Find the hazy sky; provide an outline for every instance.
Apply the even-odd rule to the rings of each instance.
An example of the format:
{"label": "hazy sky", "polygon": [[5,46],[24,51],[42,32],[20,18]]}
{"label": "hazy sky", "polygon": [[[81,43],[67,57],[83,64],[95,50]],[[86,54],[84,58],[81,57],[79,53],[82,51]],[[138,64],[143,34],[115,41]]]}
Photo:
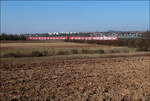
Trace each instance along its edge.
{"label": "hazy sky", "polygon": [[117,30],[121,30],[125,31],[130,30],[148,30],[149,26],[149,2],[148,0],[142,1],[130,1],[126,0],[128,1],[2,1],[1,4],[1,32],[12,33],[33,33],[40,32],[38,33],[47,32],[67,32],[71,31],[75,32],[86,31],[96,31]]}

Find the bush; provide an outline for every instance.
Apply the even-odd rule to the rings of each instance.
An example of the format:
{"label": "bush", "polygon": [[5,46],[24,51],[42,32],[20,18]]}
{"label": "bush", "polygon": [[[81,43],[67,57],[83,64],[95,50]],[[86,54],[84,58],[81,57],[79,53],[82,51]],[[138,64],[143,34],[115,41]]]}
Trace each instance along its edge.
{"label": "bush", "polygon": [[2,56],[4,57],[24,57],[26,56],[22,53],[18,51],[19,52],[13,53],[8,53],[4,55]]}
{"label": "bush", "polygon": [[52,50],[48,52],[49,57],[50,56],[52,56],[56,55],[56,51],[54,50]]}
{"label": "bush", "polygon": [[95,53],[94,50],[88,50],[88,54],[94,54]]}
{"label": "bush", "polygon": [[108,52],[113,53],[120,53],[120,51],[118,50],[111,50]]}
{"label": "bush", "polygon": [[136,51],[144,51],[140,48],[137,48]]}
{"label": "bush", "polygon": [[43,54],[43,56],[48,56],[48,51],[44,51]]}
{"label": "bush", "polygon": [[150,45],[148,48],[148,51],[150,51]]}
{"label": "bush", "polygon": [[61,50],[59,51],[58,51],[57,55],[69,55],[69,53],[70,52]]}
{"label": "bush", "polygon": [[82,49],[82,53],[85,54],[89,53],[88,52],[88,50],[86,49]]}
{"label": "bush", "polygon": [[102,54],[104,53],[104,50],[100,50],[102,49],[98,50],[95,50],[95,53]]}
{"label": "bush", "polygon": [[137,48],[137,51],[148,51],[148,48],[146,47],[141,47]]}
{"label": "bush", "polygon": [[44,55],[40,52],[38,51],[37,51],[32,51],[32,57],[39,57]]}
{"label": "bush", "polygon": [[22,53],[18,51],[18,52],[15,53],[15,57],[22,57],[26,56]]}
{"label": "bush", "polygon": [[6,53],[8,54],[4,54],[3,57],[15,57],[17,55],[14,53]]}
{"label": "bush", "polygon": [[123,50],[124,53],[129,53],[129,50]]}
{"label": "bush", "polygon": [[70,51],[74,54],[78,54],[79,53],[77,49],[73,49]]}
{"label": "bush", "polygon": [[82,49],[82,53],[85,54],[93,54],[94,52],[94,50]]}

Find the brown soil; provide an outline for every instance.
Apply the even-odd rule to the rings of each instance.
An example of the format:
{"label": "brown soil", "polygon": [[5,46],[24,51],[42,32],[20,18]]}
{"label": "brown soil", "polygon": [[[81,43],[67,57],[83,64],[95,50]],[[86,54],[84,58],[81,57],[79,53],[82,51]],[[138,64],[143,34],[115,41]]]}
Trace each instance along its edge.
{"label": "brown soil", "polygon": [[114,57],[96,58],[78,59],[52,60],[25,62],[14,62],[12,63],[4,62],[0,64],[0,78],[1,76],[0,84],[1,82],[0,91],[0,101],[10,100],[15,101],[19,100],[22,101],[150,101],[150,56],[129,56],[127,57]]}

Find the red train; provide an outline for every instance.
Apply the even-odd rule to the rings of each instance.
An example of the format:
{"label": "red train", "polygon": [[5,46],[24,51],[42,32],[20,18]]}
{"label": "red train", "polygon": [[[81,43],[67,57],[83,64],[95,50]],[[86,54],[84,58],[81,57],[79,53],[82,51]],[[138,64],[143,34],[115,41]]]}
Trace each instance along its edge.
{"label": "red train", "polygon": [[27,37],[28,40],[118,40],[118,37],[115,36],[111,37],[113,36],[108,37],[110,36],[104,37],[106,36],[100,37],[37,37],[33,36],[35,37]]}

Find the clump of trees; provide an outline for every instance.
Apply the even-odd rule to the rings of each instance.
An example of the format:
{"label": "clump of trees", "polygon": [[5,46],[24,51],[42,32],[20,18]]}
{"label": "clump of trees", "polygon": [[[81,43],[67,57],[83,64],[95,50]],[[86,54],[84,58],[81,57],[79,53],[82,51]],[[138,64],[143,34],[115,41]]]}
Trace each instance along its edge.
{"label": "clump of trees", "polygon": [[150,39],[150,31],[147,31],[142,34],[142,38],[146,39]]}
{"label": "clump of trees", "polygon": [[0,34],[0,40],[26,40],[26,37],[23,35],[13,34],[9,34],[4,33]]}

